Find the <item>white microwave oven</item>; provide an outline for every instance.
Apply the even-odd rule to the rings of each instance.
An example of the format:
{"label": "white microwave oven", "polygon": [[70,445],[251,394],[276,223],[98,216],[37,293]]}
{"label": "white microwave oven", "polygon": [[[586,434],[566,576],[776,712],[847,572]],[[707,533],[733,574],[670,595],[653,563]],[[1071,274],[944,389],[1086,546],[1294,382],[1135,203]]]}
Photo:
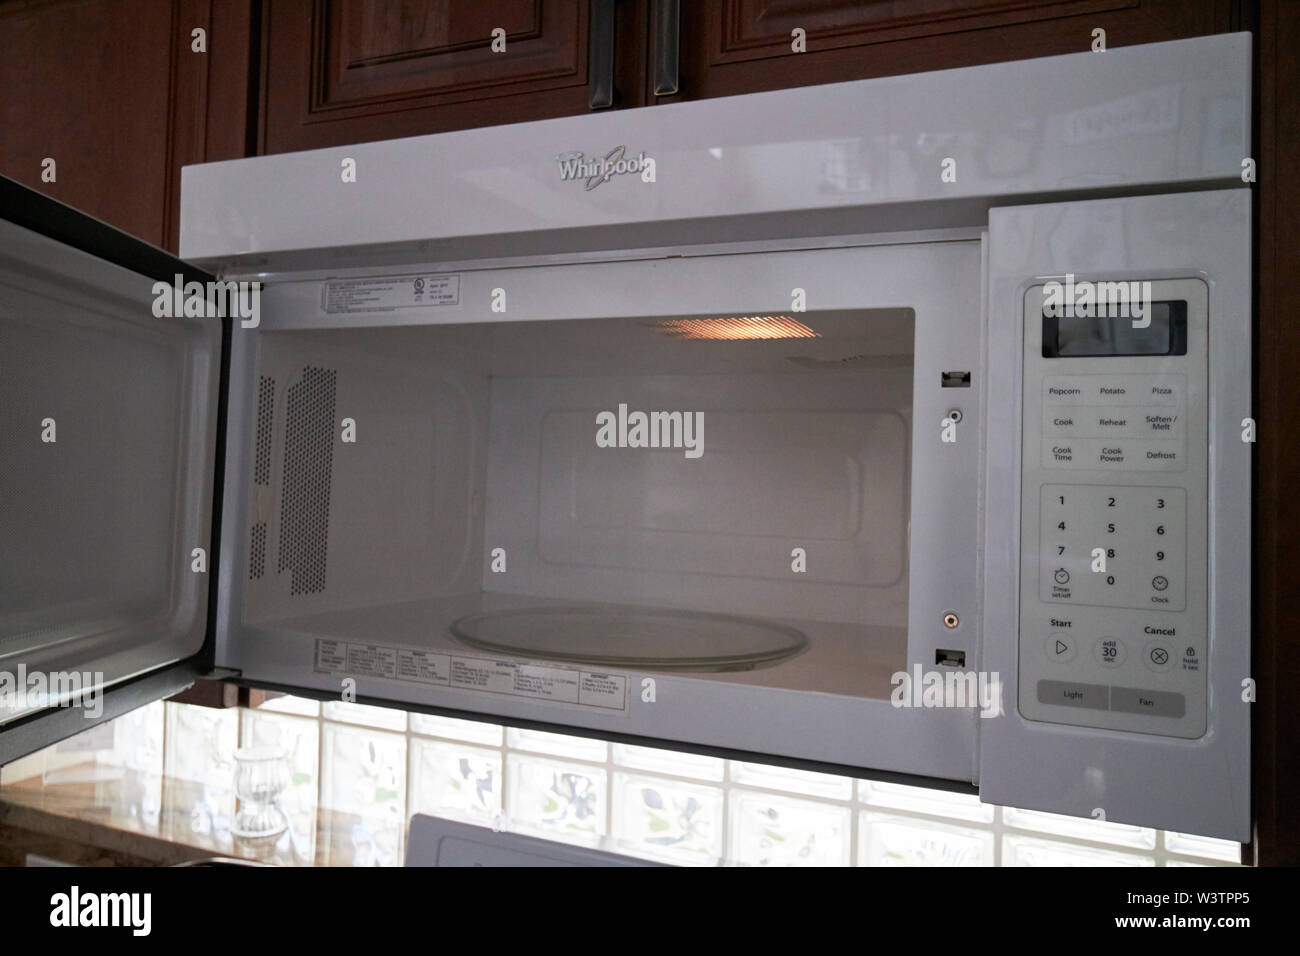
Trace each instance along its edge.
{"label": "white microwave oven", "polygon": [[[669,746],[974,790],[986,801],[1245,841],[1250,838],[1250,515],[1251,285],[1249,36],[1233,35],[680,104],[189,167],[182,178],[181,262],[6,182],[2,243],[0,672],[88,676],[107,718],[209,673],[257,686]],[[53,675],[44,699],[11,695],[0,735],[5,761],[89,725]]]}

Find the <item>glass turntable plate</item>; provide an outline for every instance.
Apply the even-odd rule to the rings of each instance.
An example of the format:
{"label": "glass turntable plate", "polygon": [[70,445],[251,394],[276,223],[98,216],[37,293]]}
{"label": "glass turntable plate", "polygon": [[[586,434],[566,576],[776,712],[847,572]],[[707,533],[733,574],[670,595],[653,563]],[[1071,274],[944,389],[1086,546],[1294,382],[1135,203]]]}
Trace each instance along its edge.
{"label": "glass turntable plate", "polygon": [[779,661],[801,652],[807,645],[807,637],[798,629],[771,622],[729,615],[680,610],[662,610],[621,606],[585,606],[516,609],[470,615],[454,621],[451,626],[452,635],[472,647],[508,655],[619,668],[708,671],[741,670]]}

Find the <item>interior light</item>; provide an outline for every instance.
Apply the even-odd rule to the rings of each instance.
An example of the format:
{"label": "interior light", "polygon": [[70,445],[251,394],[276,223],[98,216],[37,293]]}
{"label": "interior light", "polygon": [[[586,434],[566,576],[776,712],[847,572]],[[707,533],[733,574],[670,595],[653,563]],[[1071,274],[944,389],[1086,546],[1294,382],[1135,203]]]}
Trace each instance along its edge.
{"label": "interior light", "polygon": [[663,319],[652,324],[656,331],[674,338],[700,340],[736,340],[787,339],[820,337],[820,334],[793,317],[786,315],[768,315],[762,316],[724,317],[701,319]]}

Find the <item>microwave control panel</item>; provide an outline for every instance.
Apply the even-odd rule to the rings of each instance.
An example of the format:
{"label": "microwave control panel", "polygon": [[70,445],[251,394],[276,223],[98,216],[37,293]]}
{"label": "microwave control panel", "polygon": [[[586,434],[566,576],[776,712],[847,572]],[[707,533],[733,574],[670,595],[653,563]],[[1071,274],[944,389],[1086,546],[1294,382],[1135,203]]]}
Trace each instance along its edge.
{"label": "microwave control panel", "polygon": [[1024,333],[1018,710],[1029,720],[1184,738],[1204,736],[1207,716],[1208,430],[1207,289],[1200,280],[1088,281],[1069,278],[1029,289],[1025,296]]}

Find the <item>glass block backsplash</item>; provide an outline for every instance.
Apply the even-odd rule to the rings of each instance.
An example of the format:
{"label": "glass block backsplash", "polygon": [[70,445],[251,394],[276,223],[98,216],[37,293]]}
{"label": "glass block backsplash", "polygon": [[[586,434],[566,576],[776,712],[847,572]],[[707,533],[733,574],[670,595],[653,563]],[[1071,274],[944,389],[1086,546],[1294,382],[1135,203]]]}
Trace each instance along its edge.
{"label": "glass block backsplash", "polygon": [[237,745],[282,745],[288,752],[290,783],[281,800],[295,844],[310,844],[317,811],[325,809],[351,814],[367,850],[351,862],[401,865],[401,824],[417,811],[557,840],[609,848],[612,839],[620,851],[677,865],[834,866],[1142,866],[1233,865],[1238,859],[1239,845],[1197,836],[981,804],[974,796],[604,741],[370,706],[280,696],[255,709],[214,710],[173,703],[155,703],[2,769],[3,783],[43,774],[47,785],[79,772],[89,754],[101,765],[117,766],[202,785],[194,825],[227,828],[235,808],[230,788]]}

